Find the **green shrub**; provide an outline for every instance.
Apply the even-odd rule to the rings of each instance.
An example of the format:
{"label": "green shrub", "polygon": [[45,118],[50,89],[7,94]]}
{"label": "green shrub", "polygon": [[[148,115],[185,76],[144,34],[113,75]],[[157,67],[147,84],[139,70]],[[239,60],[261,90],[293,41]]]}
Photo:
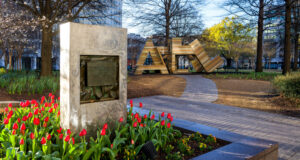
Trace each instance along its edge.
{"label": "green shrub", "polygon": [[277,89],[279,90],[281,94],[282,94],[286,97],[291,98],[300,98],[300,73],[298,72],[299,73],[294,73],[288,74],[284,76],[279,76],[275,77],[273,83],[276,88]]}

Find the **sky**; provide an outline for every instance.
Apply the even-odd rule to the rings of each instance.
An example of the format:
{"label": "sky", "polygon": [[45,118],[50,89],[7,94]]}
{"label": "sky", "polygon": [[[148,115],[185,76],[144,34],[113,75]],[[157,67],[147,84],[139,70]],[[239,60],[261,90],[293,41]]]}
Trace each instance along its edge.
{"label": "sky", "polygon": [[[206,2],[200,10],[201,15],[202,13],[202,18],[204,26],[204,28],[207,28],[213,26],[213,25],[218,23],[225,17],[226,17],[227,12],[221,7],[220,7],[225,0],[206,0]],[[123,16],[122,22],[123,28],[127,28],[129,33],[142,34],[140,35],[145,36],[141,31],[140,33],[140,28],[138,27],[132,27],[128,25],[133,21],[131,18],[130,18]],[[127,6],[122,6],[125,7]]]}

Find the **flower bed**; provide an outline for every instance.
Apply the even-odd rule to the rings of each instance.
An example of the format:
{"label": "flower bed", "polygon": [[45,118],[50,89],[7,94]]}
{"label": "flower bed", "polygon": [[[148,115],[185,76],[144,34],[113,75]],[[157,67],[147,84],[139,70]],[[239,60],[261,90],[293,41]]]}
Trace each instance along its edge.
{"label": "flower bed", "polygon": [[[129,109],[126,123],[122,116],[112,129],[106,123],[97,133],[97,137],[86,140],[87,131],[84,128],[79,134],[75,134],[69,129],[65,130],[60,127],[60,111],[59,98],[55,99],[54,95],[50,94],[48,98],[42,97],[40,103],[34,100],[22,102],[19,108],[14,108],[10,105],[6,107],[3,115],[0,119],[1,124],[0,129],[0,158],[15,159],[109,159],[145,159],[148,154],[144,145],[153,143],[154,147],[153,153],[157,152],[156,159],[185,159],[194,157],[212,150],[226,144],[226,142],[216,139],[213,135],[204,136],[199,133],[194,133],[174,128],[172,124],[173,118],[170,113],[166,114],[164,112],[159,116],[159,120],[155,121],[155,115],[151,113],[143,115],[139,115],[139,113],[132,113],[132,107]],[[142,102],[139,106],[142,107]]]}

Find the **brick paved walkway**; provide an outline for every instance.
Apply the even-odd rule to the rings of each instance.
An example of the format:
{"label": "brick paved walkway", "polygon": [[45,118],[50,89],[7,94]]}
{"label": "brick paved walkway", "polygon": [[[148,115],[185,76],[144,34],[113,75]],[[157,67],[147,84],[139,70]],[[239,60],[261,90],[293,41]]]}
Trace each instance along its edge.
{"label": "brick paved walkway", "polygon": [[279,142],[279,155],[280,159],[293,160],[300,160],[300,119],[281,115],[248,109],[228,106],[210,103],[217,98],[217,92],[216,85],[211,80],[203,78],[199,75],[188,75],[183,76],[187,81],[187,86],[182,97],[178,98],[163,96],[156,96],[133,99],[135,104],[139,102],[143,102],[145,108],[160,112],[163,111],[172,113],[177,118],[192,121],[206,125],[240,134],[264,139]]}

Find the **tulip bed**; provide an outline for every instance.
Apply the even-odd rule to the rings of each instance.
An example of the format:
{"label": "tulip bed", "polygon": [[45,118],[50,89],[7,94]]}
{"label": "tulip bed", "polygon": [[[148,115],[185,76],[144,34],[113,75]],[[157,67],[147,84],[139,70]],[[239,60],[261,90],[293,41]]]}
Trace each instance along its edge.
{"label": "tulip bed", "polygon": [[[105,123],[97,133],[97,137],[86,140],[87,131],[84,128],[79,134],[75,134],[69,129],[62,129],[60,126],[60,109],[59,98],[56,99],[53,94],[49,94],[48,98],[43,97],[39,102],[33,100],[20,103],[20,107],[12,107],[11,104],[6,107],[2,117],[0,113],[0,158],[9,159],[18,159],[22,160],[31,159],[81,159],[85,160],[90,159],[126,159],[130,160],[137,159],[146,159],[145,154],[140,150],[147,141],[152,141],[158,154],[156,159],[184,159],[193,157],[210,151],[221,146],[220,142],[212,135],[204,136],[199,133],[193,133],[185,134],[172,126],[173,116],[169,113],[165,115],[164,111],[159,117],[158,121],[154,121],[155,115],[150,112],[149,114],[141,115],[132,111],[132,100],[127,115],[127,120],[125,123],[123,117],[116,121],[116,125],[112,129]],[[142,102],[139,106],[142,107]]]}

